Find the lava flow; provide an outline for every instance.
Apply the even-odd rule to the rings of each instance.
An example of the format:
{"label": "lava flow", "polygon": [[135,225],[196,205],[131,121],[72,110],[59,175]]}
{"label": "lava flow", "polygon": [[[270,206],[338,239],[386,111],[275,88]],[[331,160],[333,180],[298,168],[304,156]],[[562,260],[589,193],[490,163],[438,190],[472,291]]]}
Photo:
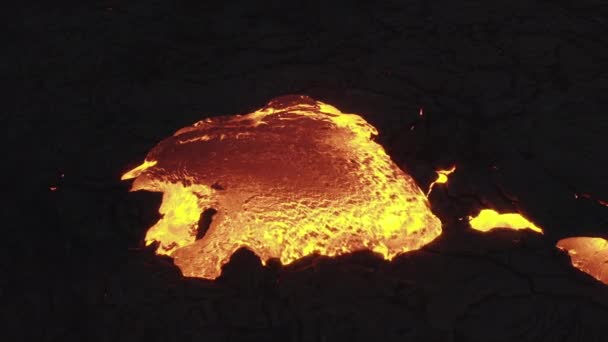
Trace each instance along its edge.
{"label": "lava flow", "polygon": [[[372,140],[378,131],[358,115],[342,113],[336,108],[305,96],[287,96],[273,100],[263,108],[250,114],[209,118],[179,130],[172,136],[163,140],[148,153],[143,164],[124,174],[122,179],[135,178],[131,191],[142,190],[164,192],[160,211],[162,218],[147,232],[146,243],[159,242],[157,253],[170,255],[184,275],[214,279],[220,275],[222,266],[238,248],[247,247],[257,254],[263,262],[277,257],[284,265],[310,254],[334,256],[365,249],[375,251],[390,260],[398,254],[420,248],[441,234],[441,221],[431,213],[427,198],[411,177],[396,166],[381,146]],[[201,214],[210,211],[215,213],[211,219],[201,220]],[[207,221],[205,231],[199,231],[199,221]]]}
{"label": "lava flow", "polygon": [[520,214],[516,213],[507,213],[501,214],[494,210],[490,209],[483,209],[476,217],[469,216],[469,222],[471,227],[476,230],[484,232],[499,228],[503,228],[515,230],[530,229],[541,234],[543,233],[542,229],[531,222]]}
{"label": "lava flow", "polygon": [[608,285],[608,240],[597,237],[572,237],[560,240],[557,244],[557,247],[568,252],[573,266],[581,271],[586,273],[598,280]]}

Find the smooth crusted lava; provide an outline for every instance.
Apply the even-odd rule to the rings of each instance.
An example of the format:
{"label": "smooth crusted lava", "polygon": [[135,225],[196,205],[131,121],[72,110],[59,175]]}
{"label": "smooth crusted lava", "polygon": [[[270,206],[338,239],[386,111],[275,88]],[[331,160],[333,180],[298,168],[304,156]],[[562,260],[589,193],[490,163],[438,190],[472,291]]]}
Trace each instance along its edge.
{"label": "smooth crusted lava", "polygon": [[[185,276],[214,279],[220,275],[222,266],[238,248],[245,247],[257,254],[263,262],[275,257],[285,265],[310,254],[334,256],[366,249],[373,250],[389,260],[401,253],[420,248],[441,234],[441,221],[431,213],[427,198],[411,177],[394,164],[381,146],[372,140],[378,131],[358,115],[342,113],[334,107],[305,96],[287,96],[273,100],[263,108],[250,114],[209,118],[179,130],[172,136],[163,140],[148,153],[143,164],[124,174],[122,179],[135,178],[131,191],[142,190],[162,192],[161,219],[147,232],[146,243],[159,242],[157,253],[170,255]],[[208,229],[199,240],[198,224],[201,214],[208,210],[215,210]]]}
{"label": "smooth crusted lava", "polygon": [[572,265],[579,270],[588,274],[607,285],[608,285],[608,240],[598,237],[570,237],[558,241],[557,246],[559,249],[567,251],[571,259]]}

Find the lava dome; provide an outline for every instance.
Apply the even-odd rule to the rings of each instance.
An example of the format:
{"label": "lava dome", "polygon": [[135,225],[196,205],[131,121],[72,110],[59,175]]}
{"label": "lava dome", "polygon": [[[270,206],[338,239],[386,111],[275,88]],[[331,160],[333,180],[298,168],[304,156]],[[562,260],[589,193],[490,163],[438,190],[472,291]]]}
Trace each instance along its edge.
{"label": "lava dome", "polygon": [[144,190],[164,193],[160,209],[161,219],[147,231],[146,243],[159,242],[157,253],[170,255],[185,276],[214,279],[220,275],[222,266],[238,248],[245,247],[257,254],[263,262],[275,257],[285,265],[310,254],[334,256],[367,249],[379,253],[388,261],[401,253],[417,249],[441,235],[441,221],[432,213],[426,195],[410,176],[398,167],[374,139],[379,132],[359,115],[342,113],[334,107],[305,96],[284,96],[271,101],[264,107],[250,114],[208,118],[181,129],[152,148],[141,165],[125,173],[121,179],[134,179],[131,191]]}

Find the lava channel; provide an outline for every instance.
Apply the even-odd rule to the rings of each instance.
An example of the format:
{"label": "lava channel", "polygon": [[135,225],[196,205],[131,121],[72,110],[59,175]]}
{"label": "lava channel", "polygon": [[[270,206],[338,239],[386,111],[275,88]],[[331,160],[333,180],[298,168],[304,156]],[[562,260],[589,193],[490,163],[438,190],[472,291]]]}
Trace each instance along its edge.
{"label": "lava channel", "polygon": [[[163,199],[159,211],[162,217],[146,234],[146,243],[159,242],[157,253],[170,255],[185,276],[215,279],[220,275],[222,266],[238,248],[245,247],[257,254],[263,262],[275,257],[285,265],[310,254],[334,256],[367,249],[379,253],[388,261],[401,253],[418,249],[441,234],[441,221],[431,213],[428,199],[412,178],[393,163],[382,147],[372,140],[379,132],[359,115],[342,113],[334,107],[305,96],[287,96],[273,100],[263,108],[250,114],[208,118],[177,131],[174,135],[163,140],[150,151],[141,165],[124,174],[122,179],[134,179],[131,191],[142,190],[163,192]],[[197,230],[201,213],[213,210],[214,214],[204,235]]]}

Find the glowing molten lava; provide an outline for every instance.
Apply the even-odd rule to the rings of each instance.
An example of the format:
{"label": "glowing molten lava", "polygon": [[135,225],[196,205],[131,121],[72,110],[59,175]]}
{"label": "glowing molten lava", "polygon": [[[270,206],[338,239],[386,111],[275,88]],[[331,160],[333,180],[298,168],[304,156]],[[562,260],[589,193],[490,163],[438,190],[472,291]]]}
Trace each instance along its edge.
{"label": "glowing molten lava", "polygon": [[590,275],[603,283],[608,285],[608,240],[596,237],[572,237],[560,240],[557,244],[557,247],[568,252],[574,267]]}
{"label": "glowing molten lava", "polygon": [[538,227],[533,223],[528,220],[521,215],[516,213],[508,213],[502,214],[490,209],[484,209],[475,217],[469,216],[469,222],[472,228],[479,231],[486,232],[498,228],[504,228],[516,230],[530,229],[538,233],[543,233],[542,229]]}
{"label": "glowing molten lava", "polygon": [[[146,243],[158,241],[160,245],[157,253],[170,255],[185,276],[216,278],[234,251],[247,246],[264,261],[277,257],[284,265],[312,253],[334,256],[364,249],[372,250],[390,259],[401,253],[419,248],[431,241],[441,233],[441,222],[431,213],[426,196],[412,178],[397,167],[379,144],[372,140],[378,131],[358,115],[342,113],[336,108],[304,96],[290,96],[273,100],[265,107],[250,114],[205,119],[178,131],[172,136],[162,141],[149,152],[143,164],[126,173],[121,179],[135,178],[131,191],[144,190],[163,192],[163,200],[159,211],[163,216],[146,234]],[[201,213],[216,210],[206,233],[196,232]]]}

